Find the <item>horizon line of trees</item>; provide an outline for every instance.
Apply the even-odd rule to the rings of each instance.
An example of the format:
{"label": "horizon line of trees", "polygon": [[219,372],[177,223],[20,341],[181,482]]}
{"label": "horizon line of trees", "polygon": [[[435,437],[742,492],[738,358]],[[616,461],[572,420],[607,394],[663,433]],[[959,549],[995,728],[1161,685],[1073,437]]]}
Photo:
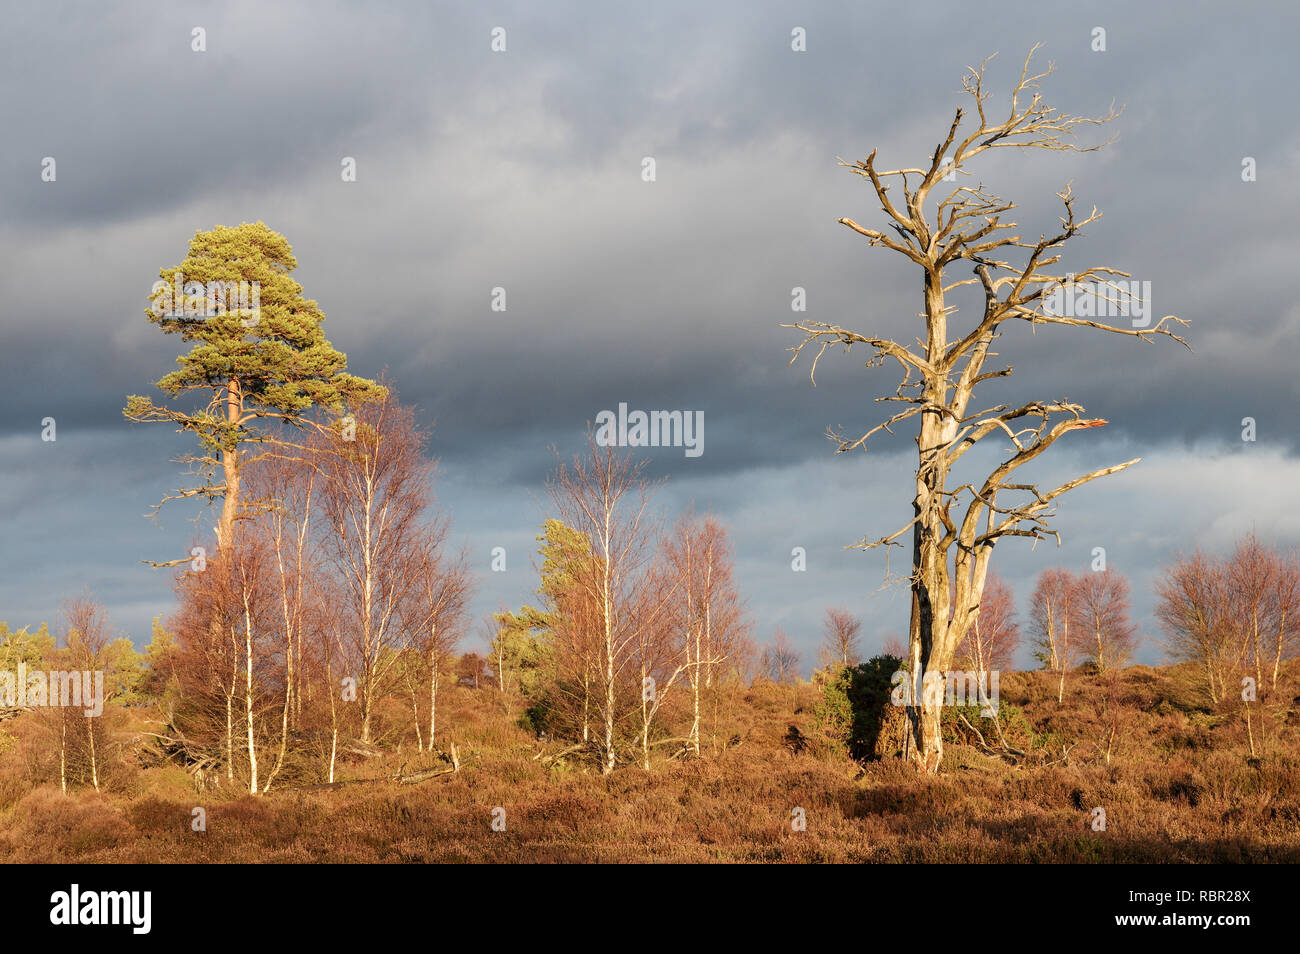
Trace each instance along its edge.
{"label": "horizon line of trees", "polygon": [[[768,647],[756,648],[734,577],[734,550],[725,527],[712,515],[688,511],[669,524],[647,509],[654,489],[627,453],[593,446],[557,471],[551,483],[553,510],[538,538],[539,605],[492,614],[484,651],[459,651],[474,583],[463,554],[446,548],[447,521],[427,503],[435,464],[423,455],[425,435],[392,390],[359,414],[351,441],[337,431],[313,430],[291,453],[268,454],[248,468],[248,504],[226,553],[195,561],[177,575],[178,610],[142,653],[126,637],[111,639],[107,615],[88,593],[64,604],[60,640],[45,626],[14,631],[0,623],[0,668],[105,669],[106,718],[88,719],[67,706],[42,709],[36,716],[44,743],[32,770],[61,785],[101,786],[123,744],[112,708],[155,701],[166,716],[154,737],[159,754],[179,757],[201,780],[219,777],[262,794],[278,780],[333,780],[341,746],[370,748],[413,742],[422,753],[455,733],[437,718],[439,693],[450,684],[499,691],[503,706],[543,740],[565,742],[564,754],[587,750],[605,773],[617,766],[720,751],[719,715],[736,691],[766,680],[783,685],[798,681],[799,654],[780,626]],[[1188,664],[1189,685],[1209,708],[1241,710],[1254,744],[1252,714],[1274,688],[1283,664],[1300,656],[1300,561],[1251,534],[1223,557],[1196,552],[1174,559],[1157,584],[1157,615],[1170,660]],[[1074,572],[1054,566],[1038,574],[1025,619],[1031,651],[1063,701],[1067,675],[1082,665],[1103,676],[1128,664],[1137,645],[1126,578],[1112,570]],[[991,575],[980,615],[956,655],[961,669],[1008,669],[1022,636],[1010,585]],[[819,671],[829,674],[861,663],[862,621],[841,607],[825,611]],[[366,535],[364,514],[385,513]]]}
{"label": "horizon line of trees", "polygon": [[[1166,655],[1173,663],[1192,663],[1199,669],[1193,687],[1212,706],[1242,690],[1245,677],[1252,692],[1275,688],[1283,663],[1300,656],[1300,555],[1265,545],[1253,531],[1240,539],[1230,554],[1214,557],[1197,550],[1175,558],[1155,584],[1155,616]],[[1130,583],[1112,569],[1075,571],[1055,566],[1038,573],[1025,616],[1031,658],[1056,678],[1058,702],[1063,698],[1067,673],[1081,666],[1102,675],[1131,663],[1142,638],[1131,616]],[[994,573],[989,574],[978,614],[954,655],[958,670],[1011,670],[1023,637],[1011,585]],[[816,671],[851,668],[861,662],[862,620],[844,607],[829,607],[824,614]],[[778,625],[760,655],[760,672],[777,683],[793,682],[799,678],[800,655],[785,630]],[[884,638],[881,654],[906,661],[906,651],[897,635]]]}

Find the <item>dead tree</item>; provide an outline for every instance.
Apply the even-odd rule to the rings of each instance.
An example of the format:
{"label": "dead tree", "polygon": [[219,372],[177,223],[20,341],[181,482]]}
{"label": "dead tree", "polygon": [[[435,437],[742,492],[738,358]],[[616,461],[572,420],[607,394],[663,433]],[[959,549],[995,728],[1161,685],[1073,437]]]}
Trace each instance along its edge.
{"label": "dead tree", "polygon": [[[885,547],[912,533],[910,671],[919,690],[925,674],[949,669],[956,648],[977,615],[993,545],[1005,536],[1040,538],[1056,533],[1047,527],[1056,499],[1077,486],[1130,467],[1137,459],[1093,471],[1045,491],[1030,483],[1016,482],[1017,471],[1070,432],[1107,423],[1083,418],[1083,407],[1063,399],[1033,401],[1018,407],[999,405],[971,411],[973,390],[984,381],[1011,375],[1011,366],[985,371],[985,363],[1005,321],[1091,328],[1145,340],[1162,334],[1187,345],[1170,327],[1187,323],[1170,314],[1149,327],[1120,327],[1055,306],[1052,300],[1072,282],[1099,289],[1095,297],[1110,312],[1125,292],[1115,281],[1129,274],[1096,265],[1065,275],[1057,267],[1064,246],[1101,215],[1096,209],[1080,220],[1068,184],[1058,195],[1064,206],[1059,229],[1027,241],[1004,216],[1017,206],[980,186],[957,185],[930,210],[931,192],[943,192],[945,179],[967,174],[977,156],[1001,148],[1088,152],[1101,146],[1080,147],[1072,141],[1079,127],[1106,123],[1118,115],[1113,108],[1098,119],[1073,116],[1046,105],[1038,91],[1041,80],[1053,71],[1029,72],[1036,45],[1025,61],[1004,119],[991,116],[983,83],[986,63],[968,69],[962,89],[971,96],[979,123],[962,135],[965,111],[960,109],[924,167],[878,170],[875,150],[863,161],[842,164],[869,182],[888,220],[888,231],[865,227],[846,217],[838,220],[870,242],[903,256],[920,270],[923,284],[923,333],[914,347],[827,323],[808,321],[788,325],[806,336],[793,350],[792,365],[807,346],[818,345],[810,370],[814,385],[818,359],[834,344],[871,350],[867,368],[897,360],[903,377],[894,395],[876,399],[905,407],[855,439],[831,432],[840,453],[865,447],[871,437],[918,417],[918,456],[912,519],[882,539],[858,541],[855,548]],[[923,771],[936,772],[941,761],[940,701],[917,691],[907,709],[915,740],[912,757]],[[987,437],[1007,438],[1013,447],[985,478],[950,487],[949,472],[969,449]],[[967,285],[982,296],[982,311],[968,331],[950,327],[949,294]],[[948,271],[969,266],[975,277],[947,278]]]}

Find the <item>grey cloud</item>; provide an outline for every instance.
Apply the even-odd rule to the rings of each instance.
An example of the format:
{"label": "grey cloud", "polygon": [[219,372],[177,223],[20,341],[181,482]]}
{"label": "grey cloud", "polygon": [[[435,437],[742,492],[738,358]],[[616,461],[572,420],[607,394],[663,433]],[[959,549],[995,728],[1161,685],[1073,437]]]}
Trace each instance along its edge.
{"label": "grey cloud", "polygon": [[[165,579],[135,562],[188,542],[193,529],[179,512],[158,529],[139,516],[181,477],[169,460],[184,440],[121,421],[121,403],[169,370],[178,344],[144,323],[145,295],[159,267],[179,261],[194,230],[261,218],[290,238],[301,262],[297,276],[328,314],[327,333],[361,375],[387,368],[431,422],[457,530],[475,549],[531,547],[552,445],[570,454],[597,410],[617,405],[705,410],[707,451],[698,461],[658,451],[651,473],[669,476],[664,502],[695,501],[730,516],[761,639],[780,622],[810,654],[822,605],[848,602],[899,632],[907,600],[873,593],[883,567],[841,546],[906,508],[908,434],[872,445],[880,463],[832,457],[825,427],[861,432],[878,420],[893,370],[861,368],[867,355],[828,353],[813,389],[804,362],[787,369],[793,317],[831,320],[911,340],[919,289],[908,267],[834,223],[842,215],[878,222],[867,186],[834,164],[879,146],[882,161],[910,164],[926,154],[950,118],[961,69],[998,49],[989,77],[998,107],[1025,49],[1040,39],[1059,69],[1044,88],[1049,101],[1083,114],[1126,103],[1115,146],[1088,156],[1000,156],[981,170],[991,186],[1022,203],[1019,222],[1033,236],[1056,223],[1055,191],[1072,178],[1080,204],[1104,209],[1071,261],[1112,263],[1152,282],[1157,311],[1189,318],[1194,355],[1172,344],[1010,328],[999,343],[1016,376],[988,387],[987,402],[1069,396],[1112,424],[1071,445],[1063,470],[1119,451],[1148,458],[1139,469],[1063,504],[1061,527],[1102,529],[1148,573],[1186,538],[1269,515],[1213,476],[1241,447],[1240,418],[1255,416],[1269,467],[1287,473],[1300,433],[1290,413],[1297,319],[1289,266],[1300,250],[1292,226],[1300,145],[1287,117],[1296,11],[1280,3],[1253,15],[1206,5],[1102,3],[1083,11],[1027,7],[1005,17],[972,7],[916,5],[883,18],[868,7],[664,4],[627,11],[582,4],[507,4],[494,11],[400,3],[387,5],[171,5],[160,15],[129,5],[78,11],[75,23],[40,5],[13,11],[0,50],[1,156],[0,435],[11,452],[0,500],[17,570],[0,587],[11,624],[52,617],[58,598],[91,582],[137,639],[171,600]],[[1202,517],[1164,509],[1148,476],[1171,460]],[[478,609],[528,598],[527,558],[499,580],[485,574]],[[1087,550],[999,551],[1022,596],[1038,559],[1082,560]],[[815,554],[818,571],[796,580],[787,567],[795,536]],[[59,457],[38,442],[44,415],[60,420]],[[499,22],[510,31],[507,55],[488,53],[488,29]],[[491,313],[487,296],[497,284],[508,288],[509,311]],[[339,182],[340,156],[358,157],[359,182]],[[808,289],[808,315],[789,312],[791,286]],[[209,53],[189,51],[191,26],[208,28]],[[793,25],[808,29],[809,53],[788,50]],[[58,158],[58,183],[39,181],[39,159]],[[1110,50],[1090,53],[1089,30],[1106,26]],[[657,157],[659,181],[640,182],[641,156]],[[1242,156],[1258,158],[1259,182],[1240,181]]]}

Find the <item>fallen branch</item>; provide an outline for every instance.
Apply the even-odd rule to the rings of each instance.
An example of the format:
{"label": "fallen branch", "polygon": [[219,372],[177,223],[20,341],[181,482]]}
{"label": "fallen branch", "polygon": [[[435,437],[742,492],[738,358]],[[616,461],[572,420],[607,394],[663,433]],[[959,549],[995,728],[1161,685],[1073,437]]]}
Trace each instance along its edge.
{"label": "fallen branch", "polygon": [[342,747],[342,751],[362,756],[367,758],[383,757],[384,751],[372,745],[356,740]]}
{"label": "fallen branch", "polygon": [[964,715],[958,714],[959,719],[977,738],[979,743],[978,747],[983,754],[1007,759],[1014,764],[1019,759],[1027,757],[1025,753],[1008,745],[1002,734],[1000,725],[995,717],[994,722],[1003,746],[1001,751],[990,746],[980,731],[966,719]]}
{"label": "fallen branch", "polygon": [[566,756],[587,748],[587,743],[577,743],[549,756],[543,757],[544,749],[533,756],[533,761],[538,761],[540,758],[542,765],[549,765]]}
{"label": "fallen branch", "polygon": [[401,784],[414,784],[438,776],[450,774],[455,774],[459,769],[458,765],[450,768],[434,769],[424,770],[406,774],[393,776],[393,780]]}
{"label": "fallen branch", "polygon": [[[320,783],[312,785],[298,786],[294,790],[304,791],[334,789],[349,785],[368,783],[395,782],[399,784],[415,784],[436,777],[455,774],[459,771],[459,763],[449,768],[440,768],[421,770],[408,773],[399,772],[392,775],[386,775],[369,778],[339,780],[331,783]],[[478,756],[472,755],[466,757],[472,759]]]}
{"label": "fallen branch", "polygon": [[1047,767],[1061,763],[1068,763],[1069,754],[1078,743],[1078,741],[1067,746],[1062,745],[1062,754],[1061,758],[1043,763],[1042,767]]}

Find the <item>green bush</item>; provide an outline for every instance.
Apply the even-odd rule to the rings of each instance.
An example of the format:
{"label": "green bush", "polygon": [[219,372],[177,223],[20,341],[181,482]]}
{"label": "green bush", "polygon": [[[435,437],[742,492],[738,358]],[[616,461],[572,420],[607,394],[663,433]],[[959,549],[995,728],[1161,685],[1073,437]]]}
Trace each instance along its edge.
{"label": "green bush", "polygon": [[891,655],[879,655],[859,665],[821,673],[822,693],[814,707],[814,723],[818,732],[837,750],[855,759],[861,760],[880,758],[883,748],[892,748],[901,715],[890,703],[893,674],[904,667],[903,661]]}

